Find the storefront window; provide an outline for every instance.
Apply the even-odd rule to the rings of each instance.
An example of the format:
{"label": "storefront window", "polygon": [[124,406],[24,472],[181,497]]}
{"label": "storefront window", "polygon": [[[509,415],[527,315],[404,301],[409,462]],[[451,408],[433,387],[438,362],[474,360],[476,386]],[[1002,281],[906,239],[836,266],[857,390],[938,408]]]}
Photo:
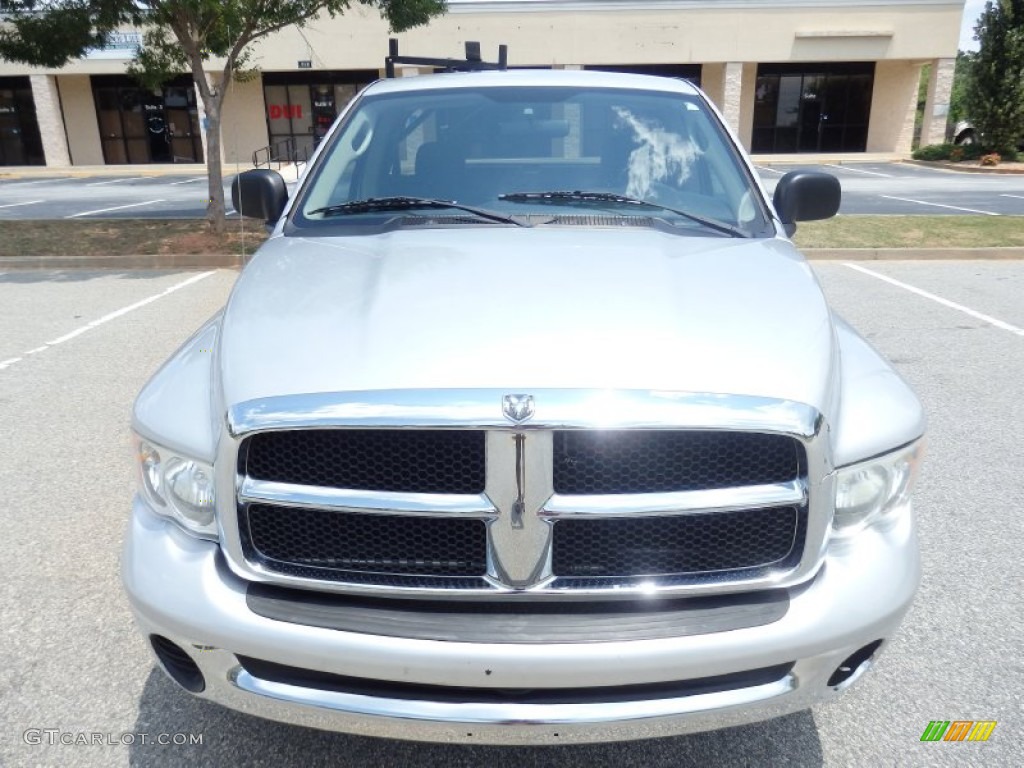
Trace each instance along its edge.
{"label": "storefront window", "polygon": [[873,63],[836,63],[832,64],[760,65],[756,84],[752,145],[752,151],[756,153],[835,152],[864,152],[866,148],[874,70]]}
{"label": "storefront window", "polygon": [[377,79],[377,71],[288,73],[265,73],[263,78],[268,130],[273,157],[283,159],[303,159],[308,157],[326,134],[338,115],[362,87]]}
{"label": "storefront window", "polygon": [[35,110],[34,102],[28,77],[0,78],[0,165],[44,165],[45,161]]}
{"label": "storefront window", "polygon": [[187,163],[203,162],[202,140],[195,91],[190,77],[182,76],[168,83],[158,93],[139,87],[138,82],[122,76],[92,76],[92,83],[104,156],[106,164]]}

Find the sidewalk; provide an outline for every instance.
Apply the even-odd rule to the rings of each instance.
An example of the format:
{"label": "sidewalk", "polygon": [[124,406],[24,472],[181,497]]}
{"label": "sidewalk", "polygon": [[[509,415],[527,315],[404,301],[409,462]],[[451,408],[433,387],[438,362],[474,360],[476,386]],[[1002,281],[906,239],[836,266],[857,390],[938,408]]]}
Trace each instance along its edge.
{"label": "sidewalk", "polygon": [[[36,166],[0,166],[0,179],[39,178],[59,177],[124,176],[158,177],[169,176],[206,176],[207,168],[205,164],[124,164],[120,165]],[[304,164],[289,164],[271,170],[277,170],[288,182],[295,182],[304,169]],[[252,169],[251,164],[225,163],[222,168],[223,175],[227,177]]]}

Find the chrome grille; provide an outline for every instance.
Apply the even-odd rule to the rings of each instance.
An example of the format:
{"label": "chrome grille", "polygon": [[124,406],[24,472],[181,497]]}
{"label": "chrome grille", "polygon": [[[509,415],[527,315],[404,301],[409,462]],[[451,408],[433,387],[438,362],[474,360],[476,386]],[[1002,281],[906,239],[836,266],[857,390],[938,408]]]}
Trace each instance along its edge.
{"label": "chrome grille", "polygon": [[558,577],[601,577],[617,579],[623,577],[697,576],[722,571],[740,571],[784,564],[802,551],[803,527],[801,510],[789,507],[716,513],[605,519],[568,519],[555,521],[553,535],[553,572]]}
{"label": "chrome grille", "polygon": [[663,431],[578,430],[554,432],[554,491],[560,494],[627,494],[669,492],[767,484],[790,481],[799,477],[802,451],[798,442],[786,436],[718,431]]}
{"label": "chrome grille", "polygon": [[240,457],[240,473],[256,479],[303,485],[376,491],[430,493],[479,493],[483,491],[485,478],[484,432],[472,430],[326,430],[312,429],[265,432],[253,436],[246,441]]}
{"label": "chrome grille", "polygon": [[367,514],[260,504],[251,504],[241,510],[240,519],[244,545],[250,557],[274,569],[289,572],[297,568],[323,579],[344,580],[351,572],[382,575],[457,576],[482,576],[486,570],[486,532],[483,520]]}
{"label": "chrome grille", "polygon": [[[230,439],[221,444],[217,466],[236,469],[228,476],[218,473],[219,499],[238,498],[232,521],[225,522],[224,552],[238,571],[261,581],[370,595],[483,597],[522,590],[538,596],[575,593],[581,598],[605,599],[654,592],[668,596],[757,590],[801,583],[821,562],[833,493],[826,425],[815,409],[784,401],[710,395],[550,390],[536,393],[537,415],[520,428],[501,417],[501,391],[400,391],[255,400],[229,412]],[[594,403],[615,401],[616,410],[598,426],[589,421]]]}

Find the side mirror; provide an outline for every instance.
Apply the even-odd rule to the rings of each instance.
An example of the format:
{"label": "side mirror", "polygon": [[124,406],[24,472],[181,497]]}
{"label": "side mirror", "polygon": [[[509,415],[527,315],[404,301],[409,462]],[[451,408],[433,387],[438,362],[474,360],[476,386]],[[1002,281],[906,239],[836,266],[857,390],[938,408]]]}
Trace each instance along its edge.
{"label": "side mirror", "polygon": [[786,174],[778,181],[773,198],[774,206],[785,228],[787,236],[792,236],[796,230],[796,222],[827,219],[835,215],[839,210],[841,199],[841,186],[837,178],[827,173],[803,171],[794,171]]}
{"label": "side mirror", "polygon": [[241,215],[263,219],[269,223],[274,223],[279,219],[288,199],[288,191],[284,180],[280,174],[275,171],[267,169],[254,169],[242,173],[236,176],[232,183],[231,192],[233,206]]}

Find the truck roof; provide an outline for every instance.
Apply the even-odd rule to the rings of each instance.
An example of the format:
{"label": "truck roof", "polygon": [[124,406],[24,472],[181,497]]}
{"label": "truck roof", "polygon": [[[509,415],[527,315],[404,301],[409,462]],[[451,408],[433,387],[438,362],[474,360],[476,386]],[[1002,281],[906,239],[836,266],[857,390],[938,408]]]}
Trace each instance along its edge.
{"label": "truck roof", "polygon": [[590,88],[615,88],[670,92],[692,95],[697,94],[697,89],[687,80],[648,75],[575,70],[523,69],[502,71],[457,72],[382,79],[369,86],[366,93],[380,94],[408,91],[470,87],[533,86],[582,86]]}

